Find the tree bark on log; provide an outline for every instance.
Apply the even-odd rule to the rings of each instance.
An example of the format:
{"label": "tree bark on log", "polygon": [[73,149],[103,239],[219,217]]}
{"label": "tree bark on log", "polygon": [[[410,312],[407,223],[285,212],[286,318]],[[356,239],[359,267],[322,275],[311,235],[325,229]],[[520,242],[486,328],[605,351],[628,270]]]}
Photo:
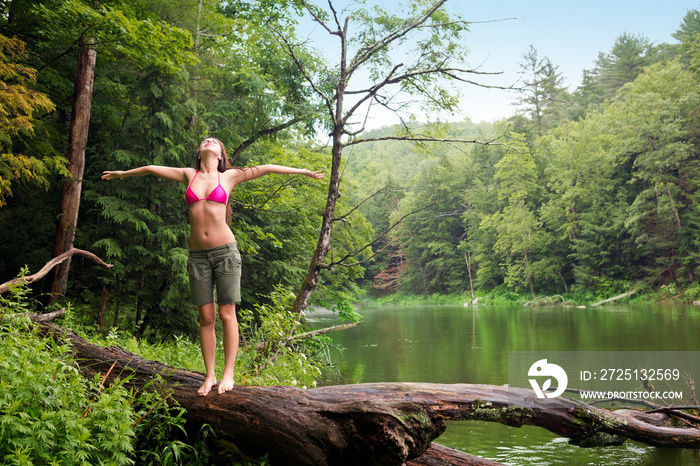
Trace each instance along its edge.
{"label": "tree bark on log", "polygon": [[[238,386],[224,395],[197,396],[197,390],[204,378],[203,374],[179,369],[142,358],[115,346],[104,348],[90,344],[78,336],[52,323],[35,321],[39,326],[59,340],[71,342],[81,373],[90,379],[97,373],[110,374],[110,378],[132,376],[128,384],[141,387],[160,374],[173,391],[172,398],[187,410],[186,421],[196,426],[206,423],[214,429],[221,444],[253,458],[268,454],[273,464],[298,465],[399,465],[428,453],[424,459],[438,461],[436,454],[450,451],[460,461],[467,461],[467,456],[437,447],[430,450],[431,444],[445,429],[444,420],[483,420],[514,426],[533,425],[545,428],[582,446],[615,445],[630,439],[661,447],[700,448],[700,427],[696,424],[686,427],[670,427],[668,412],[647,413],[627,410],[610,411],[565,398],[538,399],[530,389],[499,386],[466,384],[384,383],[332,386],[304,390],[289,386]],[[442,464],[419,461],[413,464]]]}

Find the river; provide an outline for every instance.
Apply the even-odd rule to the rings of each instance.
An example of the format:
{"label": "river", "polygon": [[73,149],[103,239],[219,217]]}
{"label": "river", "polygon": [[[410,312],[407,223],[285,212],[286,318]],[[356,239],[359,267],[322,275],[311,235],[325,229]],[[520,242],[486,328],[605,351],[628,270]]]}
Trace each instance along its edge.
{"label": "river", "polygon": [[[333,342],[332,359],[343,370],[344,378],[327,383],[408,382],[508,384],[509,352],[552,351],[576,352],[607,351],[700,351],[700,308],[693,306],[617,305],[593,308],[529,307],[507,305],[443,306],[399,306],[357,309],[364,317],[362,326],[330,334]],[[664,449],[629,441],[618,447],[580,448],[569,444],[567,440],[540,428],[528,426],[517,428],[488,422],[466,421],[451,421],[437,443],[509,465],[641,465],[686,466],[700,464],[700,452],[694,450]],[[333,314],[317,312],[308,315],[311,326],[318,328],[340,323]]]}

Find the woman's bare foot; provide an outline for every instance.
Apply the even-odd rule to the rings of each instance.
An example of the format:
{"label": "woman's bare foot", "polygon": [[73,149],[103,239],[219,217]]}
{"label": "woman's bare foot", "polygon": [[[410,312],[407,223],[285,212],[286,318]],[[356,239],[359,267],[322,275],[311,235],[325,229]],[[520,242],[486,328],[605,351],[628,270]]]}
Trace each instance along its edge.
{"label": "woman's bare foot", "polygon": [[207,377],[204,382],[202,386],[199,388],[198,393],[201,396],[205,396],[209,394],[212,388],[217,382],[215,377]]}
{"label": "woman's bare foot", "polygon": [[218,387],[218,393],[221,394],[225,393],[230,390],[234,387],[234,382],[233,377],[234,376],[224,375]]}

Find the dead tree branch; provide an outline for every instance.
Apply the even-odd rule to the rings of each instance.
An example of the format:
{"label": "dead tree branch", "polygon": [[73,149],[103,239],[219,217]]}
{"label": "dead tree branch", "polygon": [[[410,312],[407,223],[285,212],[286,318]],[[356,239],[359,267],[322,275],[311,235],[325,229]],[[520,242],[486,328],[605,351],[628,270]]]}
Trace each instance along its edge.
{"label": "dead tree branch", "polygon": [[101,267],[108,269],[112,268],[113,264],[108,264],[91,252],[74,248],[71,248],[48,262],[35,274],[25,277],[21,277],[11,280],[0,285],[0,294],[7,292],[11,286],[22,284],[30,284],[44,277],[50,272],[52,268],[68,259],[70,257],[74,255],[80,255],[88,258],[94,261]]}

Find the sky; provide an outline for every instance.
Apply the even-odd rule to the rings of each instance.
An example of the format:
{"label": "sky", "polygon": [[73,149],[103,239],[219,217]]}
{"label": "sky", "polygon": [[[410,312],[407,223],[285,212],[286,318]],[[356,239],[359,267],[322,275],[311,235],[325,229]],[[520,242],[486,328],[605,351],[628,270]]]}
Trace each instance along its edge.
{"label": "sky", "polygon": [[[500,0],[496,1],[448,0],[445,6],[448,12],[460,15],[464,19],[471,22],[470,30],[465,36],[465,44],[468,49],[468,66],[482,71],[503,73],[497,76],[484,77],[480,82],[506,87],[522,85],[520,64],[530,45],[534,46],[540,58],[546,57],[556,66],[564,79],[564,85],[572,92],[580,84],[583,70],[592,68],[600,52],[610,52],[617,37],[625,33],[646,37],[652,43],[677,43],[671,35],[677,30],[688,10],[700,8],[699,0],[606,0]],[[492,121],[513,115],[518,92],[483,88],[465,85],[461,87],[463,95],[459,112],[452,115],[442,115],[441,118],[458,121],[468,118],[475,122]],[[367,124],[367,129],[398,123],[397,119],[382,111],[374,111]],[[325,32],[318,27],[311,27],[308,38],[318,45],[332,47]],[[388,7],[399,3],[391,0],[375,0]]]}
{"label": "sky", "polygon": [[[548,57],[564,78],[564,84],[573,92],[580,83],[584,69],[592,69],[600,52],[610,52],[617,38],[624,33],[645,37],[652,43],[676,43],[672,36],[689,10],[700,9],[700,3],[696,1],[666,0],[661,1],[637,0],[580,1],[560,0],[500,0],[496,2],[452,0],[446,4],[448,11],[461,14],[464,18],[473,22],[467,37],[471,66],[478,66],[485,71],[504,72],[495,80],[501,85],[508,86],[519,82],[523,54],[533,45],[541,58]],[[470,117],[474,122],[489,121],[513,115],[517,93],[499,90],[476,89],[472,87],[465,89],[462,117]],[[513,20],[477,23],[502,18],[517,18]]]}

